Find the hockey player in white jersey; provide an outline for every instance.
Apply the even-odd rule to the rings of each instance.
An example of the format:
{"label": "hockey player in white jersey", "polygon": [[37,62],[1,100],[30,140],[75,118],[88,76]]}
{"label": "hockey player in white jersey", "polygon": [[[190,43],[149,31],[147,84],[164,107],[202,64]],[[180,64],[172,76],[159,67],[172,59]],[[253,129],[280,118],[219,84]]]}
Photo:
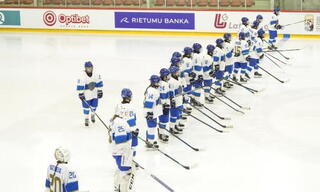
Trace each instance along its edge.
{"label": "hockey player in white jersey", "polygon": [[213,54],[213,64],[215,68],[215,76],[216,80],[215,81],[216,89],[216,93],[219,94],[223,94],[225,91],[222,89],[223,85],[223,80],[225,69],[225,53],[223,48],[224,40],[220,38],[216,40],[216,47]]}
{"label": "hockey player in white jersey", "polygon": [[147,123],[148,128],[146,134],[147,139],[146,137],[147,142],[146,147],[149,148],[158,148],[159,146],[157,142],[156,134],[157,132],[157,120],[160,115],[161,115],[160,94],[159,86],[160,81],[160,77],[156,75],[152,75],[150,79],[150,84],[148,88],[147,88],[145,92],[144,107],[145,116]]}
{"label": "hockey player in white jersey", "polygon": [[259,15],[256,16],[256,20],[258,23],[258,30],[261,29],[263,29],[262,23],[263,21],[263,16],[259,14]]}
{"label": "hockey player in white jersey", "polygon": [[204,88],[205,102],[209,104],[213,103],[213,99],[211,96],[210,92],[213,81],[213,77],[212,77],[214,72],[213,71],[213,53],[215,49],[216,48],[212,45],[210,44],[206,46],[207,50],[207,54],[205,55],[204,55],[202,63],[204,79]]}
{"label": "hockey player in white jersey", "polygon": [[246,36],[245,33],[241,32],[239,34],[239,41],[238,39],[235,43],[235,53],[234,55],[235,59],[234,70],[233,79],[234,81],[238,81],[239,71],[240,73],[240,81],[241,83],[245,83],[248,81],[245,79],[247,67],[247,63],[249,60],[250,59],[249,54],[249,46],[246,40],[245,41]]}
{"label": "hockey player in white jersey", "polygon": [[[125,120],[126,120],[131,131],[134,131],[139,132],[139,129],[137,128],[136,117],[136,111],[134,107],[131,102],[132,98],[132,92],[131,90],[127,88],[123,88],[121,91],[121,95],[122,99],[121,103],[116,106],[115,113],[111,120],[110,119],[111,123],[116,117],[121,117]],[[133,135],[132,139],[132,143],[131,145],[133,153],[133,156],[136,156],[136,148],[138,144],[138,138]]]}
{"label": "hockey player in white jersey", "polygon": [[45,181],[46,192],[58,192],[56,191],[63,192],[75,192],[79,190],[78,178],[76,172],[71,169],[68,167],[68,163],[70,159],[70,152],[66,149],[60,147],[55,150],[55,151],[54,155],[56,160],[56,164],[52,164],[48,165],[46,183]]}
{"label": "hockey player in white jersey", "polygon": [[[100,75],[95,73],[93,73],[93,67],[92,63],[89,61],[85,63],[85,70],[83,73],[83,77],[79,79],[78,80],[77,86],[77,90],[79,94],[79,97],[82,102],[83,112],[85,116],[85,126],[89,126],[89,118],[90,110],[91,112],[91,122],[94,123],[95,121],[95,115],[94,113],[96,110],[98,106],[98,100],[102,98],[103,94],[102,88],[103,86],[103,82]],[[94,112],[92,112],[90,108],[91,107],[92,108]]]}
{"label": "hockey player in white jersey", "polygon": [[249,19],[246,17],[242,17],[241,19],[242,25],[241,23],[240,28],[238,34],[238,36],[241,32],[245,34],[245,39],[248,43],[249,46],[251,46],[250,34],[249,29]]}
{"label": "hockey player in white jersey", "polygon": [[256,19],[252,24],[250,30],[249,28],[250,35],[250,39],[252,43],[252,45],[254,44],[258,35],[257,34],[258,29],[259,25],[259,23]]}
{"label": "hockey player in white jersey", "polygon": [[133,186],[135,175],[135,165],[132,160],[133,160],[133,155],[131,147],[132,143],[132,137],[138,137],[139,131],[132,131],[130,128],[126,119],[123,118],[127,116],[124,111],[123,113],[119,113],[112,122],[111,129],[112,129],[113,147],[113,152],[112,154],[117,166],[114,176],[114,192],[129,192],[133,191]]}
{"label": "hockey player in white jersey", "polygon": [[169,81],[170,77],[170,72],[168,69],[164,68],[160,70],[160,79],[161,77],[160,86],[160,102],[162,106],[162,113],[159,117],[159,137],[160,141],[164,142],[168,142],[169,138],[169,136],[164,132],[166,131],[162,129],[167,129],[169,120],[170,106],[170,89],[168,81]]}
{"label": "hockey player in white jersey", "polygon": [[192,58],[192,48],[190,47],[185,47],[183,51],[184,53],[182,57],[182,59],[180,69],[180,76],[182,80],[183,82],[184,80],[185,85],[183,88],[183,92],[185,93],[184,98],[183,105],[186,113],[191,113],[192,109],[188,105],[190,99],[189,98],[189,97],[192,93],[192,82],[190,81],[195,74],[193,71],[192,61],[191,56]]}
{"label": "hockey player in white jersey", "polygon": [[283,26],[279,24],[279,19],[280,9],[278,8],[274,8],[272,18],[269,24],[269,40],[270,46],[267,48],[272,49],[277,49],[277,47],[275,46],[278,35],[277,31],[284,28],[283,27]]}
{"label": "hockey player in white jersey", "polygon": [[195,79],[197,81],[194,81],[193,86],[195,89],[192,94],[193,95],[193,99],[195,99],[196,103],[195,101],[194,105],[203,104],[200,98],[201,98],[202,91],[201,87],[203,86],[203,69],[202,64],[203,56],[201,52],[202,46],[198,43],[194,43],[192,47],[193,47],[192,64],[193,68],[193,72],[194,72],[196,76]]}
{"label": "hockey player in white jersey", "polygon": [[[225,72],[224,78],[228,79],[232,76],[234,63],[233,55],[234,53],[234,45],[231,38],[233,38],[232,37],[230,33],[225,33],[223,37],[224,38],[224,42],[223,47],[225,54],[225,65],[226,63]],[[223,86],[226,88],[230,88],[234,85],[226,81]]]}
{"label": "hockey player in white jersey", "polygon": [[256,78],[260,78],[262,75],[258,72],[259,68],[258,63],[259,65],[261,58],[262,60],[264,56],[263,49],[263,43],[264,35],[265,33],[263,29],[261,29],[256,33],[258,33],[258,37],[253,46],[253,50],[250,53],[249,65],[254,69],[254,77]]}
{"label": "hockey player in white jersey", "polygon": [[179,76],[179,68],[176,66],[172,66],[169,68],[170,74],[171,72],[171,77],[169,81],[170,93],[170,130],[173,134],[177,134],[182,132],[185,126],[182,122],[183,101],[183,94],[182,96],[183,90],[183,84],[182,80]]}

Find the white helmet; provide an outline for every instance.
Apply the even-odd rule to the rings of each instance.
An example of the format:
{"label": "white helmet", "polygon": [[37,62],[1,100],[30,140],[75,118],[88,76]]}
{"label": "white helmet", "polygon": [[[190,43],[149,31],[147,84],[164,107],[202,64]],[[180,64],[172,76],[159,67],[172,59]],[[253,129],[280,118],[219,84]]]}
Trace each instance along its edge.
{"label": "white helmet", "polygon": [[56,149],[54,155],[57,161],[63,162],[66,163],[69,161],[70,157],[70,152],[68,150],[61,147],[60,147]]}

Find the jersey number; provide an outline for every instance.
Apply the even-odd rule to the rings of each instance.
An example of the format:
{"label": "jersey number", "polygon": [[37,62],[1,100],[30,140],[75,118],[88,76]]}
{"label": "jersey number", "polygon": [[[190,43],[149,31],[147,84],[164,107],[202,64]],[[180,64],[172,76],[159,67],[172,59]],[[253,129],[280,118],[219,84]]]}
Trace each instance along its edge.
{"label": "jersey number", "polygon": [[238,57],[240,56],[240,52],[241,48],[240,46],[236,46],[235,49],[235,55],[233,56]]}
{"label": "jersey number", "polygon": [[50,188],[50,192],[61,192],[61,179],[58,177],[56,177],[52,174],[50,174],[50,181],[51,179]]}

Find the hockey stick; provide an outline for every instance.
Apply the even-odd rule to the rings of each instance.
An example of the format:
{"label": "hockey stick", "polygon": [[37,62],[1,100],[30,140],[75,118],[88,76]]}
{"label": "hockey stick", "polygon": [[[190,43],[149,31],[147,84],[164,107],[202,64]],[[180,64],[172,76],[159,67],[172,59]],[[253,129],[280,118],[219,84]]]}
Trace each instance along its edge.
{"label": "hockey stick", "polygon": [[165,128],[162,128],[165,130],[175,137],[176,138],[185,144],[193,150],[195,151],[199,151],[199,148],[196,148],[192,146],[188,143],[173,133]]}
{"label": "hockey stick", "polygon": [[269,53],[265,52],[267,53],[264,53],[271,57],[284,64],[285,65],[290,65],[290,64],[283,61],[274,56]]}
{"label": "hockey stick", "polygon": [[227,103],[215,95],[210,92],[209,94],[211,95],[226,105],[229,106],[229,107],[237,112],[238,112],[242,114],[246,114],[244,112],[237,109]]}
{"label": "hockey stick", "polygon": [[133,160],[133,162],[137,165],[143,170],[144,170],[145,173],[151,177],[160,184],[168,190],[168,191],[173,192],[174,192],[174,190],[161,180],[153,174],[151,173],[143,167],[138,163],[137,162]]}
{"label": "hockey stick", "polygon": [[223,133],[223,131],[216,128],[203,121],[191,114],[187,115],[190,116],[202,123],[213,129],[218,132]]}
{"label": "hockey stick", "polygon": [[108,140],[110,144],[112,141],[111,134],[110,136],[111,130],[111,128],[107,126],[104,122],[99,116],[87,102],[85,99],[81,101],[83,101],[84,102],[88,105],[91,111],[92,112],[97,116],[100,121],[105,127],[106,129],[107,127],[109,139],[108,137]]}
{"label": "hockey stick", "polygon": [[[287,57],[286,56],[276,49],[273,50],[276,52],[277,52],[283,57],[288,60],[291,58]],[[265,42],[270,46],[273,45],[271,44],[264,39],[262,40]]]}
{"label": "hockey stick", "polygon": [[[158,151],[170,159],[184,168],[188,170],[190,169],[190,166],[187,166],[182,164],[178,161],[169,155],[158,148],[154,148],[154,147],[152,148]],[[148,142],[139,136],[138,137],[139,139],[145,143],[148,144]]]}
{"label": "hockey stick", "polygon": [[231,118],[229,117],[223,117],[217,114],[210,109],[208,108],[204,105],[203,106],[204,108],[219,118],[219,119],[224,120],[231,120]]}
{"label": "hockey stick", "polygon": [[214,122],[220,126],[224,128],[234,128],[232,127],[234,126],[228,125],[229,126],[223,125],[208,115],[204,112],[198,108],[189,103],[189,105],[204,115]]}
{"label": "hockey stick", "polygon": [[258,93],[256,92],[260,92],[259,91],[243,85],[242,84],[235,81],[230,80],[228,79],[224,79],[227,81],[234,84],[239,86],[247,90],[253,94]]}
{"label": "hockey stick", "polygon": [[[242,109],[248,110],[252,109],[250,107],[246,107],[239,104],[230,98],[224,95],[221,96],[225,98],[237,106]],[[212,89],[214,89],[213,87]]]}
{"label": "hockey stick", "polygon": [[[292,51],[298,51],[302,49],[285,49],[281,50],[276,50],[281,52]],[[263,52],[277,52],[273,50],[270,50],[267,48],[265,48]]]}
{"label": "hockey stick", "polygon": [[303,21],[300,21],[288,24],[281,26],[284,27],[292,25],[297,24],[304,22],[305,22],[305,20],[301,20]]}
{"label": "hockey stick", "polygon": [[266,70],[260,66],[259,66],[262,70],[275,79],[282,83],[288,82],[286,81],[280,80],[280,79],[276,77]]}
{"label": "hockey stick", "polygon": [[266,54],[265,53],[265,57],[268,59],[275,65],[280,69],[283,70],[281,66],[279,65]]}

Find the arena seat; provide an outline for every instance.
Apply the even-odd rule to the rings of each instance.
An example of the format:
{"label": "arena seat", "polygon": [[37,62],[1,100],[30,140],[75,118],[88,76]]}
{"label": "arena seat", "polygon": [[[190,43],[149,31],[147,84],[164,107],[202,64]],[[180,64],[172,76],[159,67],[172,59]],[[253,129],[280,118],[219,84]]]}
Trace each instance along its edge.
{"label": "arena seat", "polygon": [[198,6],[208,6],[208,0],[199,0],[197,3]]}
{"label": "arena seat", "polygon": [[92,0],[92,5],[101,5],[103,2],[103,0]]}
{"label": "arena seat", "polygon": [[228,0],[220,0],[220,1],[219,5],[222,6],[226,7],[230,5],[230,1]]}
{"label": "arena seat", "polygon": [[186,6],[187,4],[187,0],[177,0],[176,5],[179,6]]}
{"label": "arena seat", "polygon": [[217,0],[209,0],[208,5],[212,7],[212,6],[216,7],[218,5]]}
{"label": "arena seat", "polygon": [[155,0],[154,3],[155,6],[163,6],[165,4],[165,0]]}
{"label": "arena seat", "polygon": [[114,4],[113,0],[103,0],[103,5],[113,5]]}
{"label": "arena seat", "polygon": [[232,0],[231,5],[233,7],[239,7],[244,3],[240,0]]}
{"label": "arena seat", "polygon": [[176,1],[174,0],[166,0],[166,5],[168,6],[172,6],[176,5]]}

